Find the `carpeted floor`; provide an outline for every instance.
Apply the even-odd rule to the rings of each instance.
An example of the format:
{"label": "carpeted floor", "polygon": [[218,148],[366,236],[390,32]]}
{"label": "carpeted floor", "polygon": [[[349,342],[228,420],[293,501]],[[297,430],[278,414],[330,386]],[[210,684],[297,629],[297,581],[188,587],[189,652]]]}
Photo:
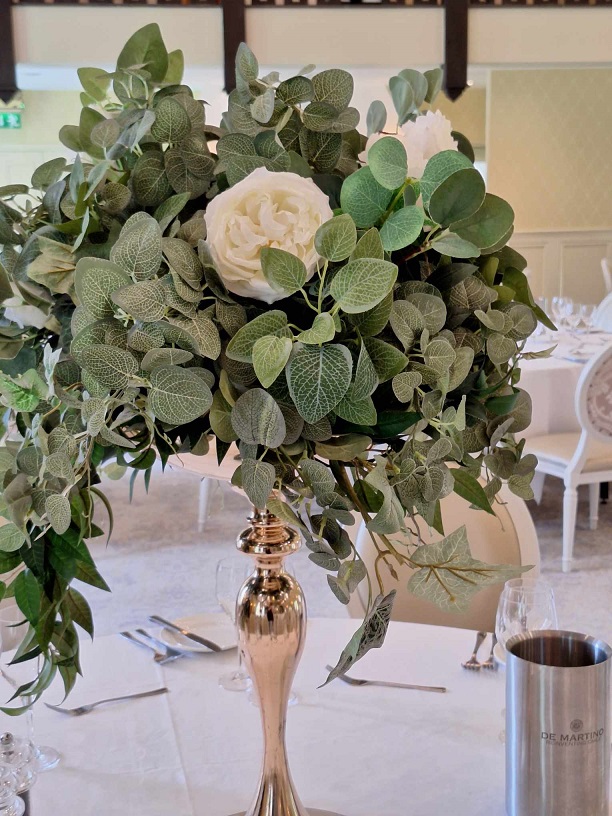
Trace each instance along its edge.
{"label": "carpeted floor", "polygon": [[[238,533],[244,528],[249,504],[226,486],[215,493],[212,512],[203,535],[197,532],[198,477],[178,470],[154,473],[147,496],[140,476],[135,486],[133,501],[129,504],[127,480],[105,482],[104,489],[115,509],[115,525],[110,545],[98,538],[91,549],[102,573],[111,587],[112,595],[87,588],[87,596],[92,604],[98,635],[146,624],[148,615],[154,613],[169,617],[219,610],[215,595],[215,567],[220,558],[236,556],[233,544]],[[560,566],[561,541],[562,487],[559,480],[548,478],[541,506],[530,504],[538,532],[542,556],[542,570],[555,587],[560,627],[590,633],[612,642],[612,502],[601,507],[599,529],[592,533],[588,528],[586,492],[580,496],[574,572],[563,575]],[[347,611],[336,600],[327,586],[324,571],[308,562],[307,551],[303,550],[291,559],[296,573],[304,588],[311,616],[345,616]]]}

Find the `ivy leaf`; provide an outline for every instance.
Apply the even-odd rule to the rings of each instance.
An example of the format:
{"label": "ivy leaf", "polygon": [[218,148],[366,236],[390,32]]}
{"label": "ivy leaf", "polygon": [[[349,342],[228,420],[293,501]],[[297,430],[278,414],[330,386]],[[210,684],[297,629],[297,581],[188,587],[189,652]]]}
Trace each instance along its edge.
{"label": "ivy leaf", "polygon": [[155,219],[143,212],[139,212],[128,220],[123,227],[117,241],[111,249],[110,257],[113,262],[127,273],[136,281],[140,281],[153,277],[158,271],[162,260],[161,243],[161,229]]}
{"label": "ivy leaf", "polygon": [[496,515],[492,509],[489,501],[483,488],[477,479],[465,470],[460,468],[452,470],[454,482],[454,492],[480,509],[484,510],[491,515]]}
{"label": "ivy leaf", "polygon": [[208,386],[203,379],[190,370],[181,368],[173,365],[158,367],[151,373],[151,386],[149,390],[148,401],[153,414],[163,422],[174,425],[181,425],[189,423],[202,416],[208,411],[212,403],[212,394]]}
{"label": "ivy leaf", "polygon": [[10,522],[0,526],[0,552],[10,553],[19,550],[26,541],[26,536],[14,523]]}
{"label": "ivy leaf", "polygon": [[438,542],[420,547],[410,556],[413,566],[421,568],[411,577],[407,588],[416,595],[431,601],[444,610],[451,612],[462,612],[466,610],[474,594],[483,587],[506,581],[521,574],[531,568],[507,565],[490,565],[473,558],[470,552],[465,525]]}
{"label": "ivy leaf", "polygon": [[297,336],[297,341],[307,344],[316,345],[328,342],[334,338],[336,329],[333,317],[330,313],[325,312],[315,316],[311,329],[303,331]]}
{"label": "ivy leaf", "polygon": [[348,213],[334,217],[320,226],[315,235],[315,247],[321,256],[331,261],[337,262],[347,259],[355,249],[357,241],[357,233],[354,221]]}
{"label": "ivy leaf", "polygon": [[131,283],[129,276],[113,262],[102,259],[85,257],[78,261],[75,270],[75,288],[77,297],[88,313],[97,319],[102,319],[114,315],[114,309],[111,297],[112,293],[121,287]]}
{"label": "ivy leaf", "polygon": [[155,322],[164,317],[167,308],[165,298],[165,287],[158,278],[153,280],[144,280],[119,289],[111,294],[111,300],[132,317],[143,322]]}
{"label": "ivy leaf", "polygon": [[372,259],[359,259],[350,262],[340,269],[333,279],[330,288],[330,293],[345,313],[361,313],[373,308],[390,292],[397,278],[397,265],[387,261]]}
{"label": "ivy leaf", "polygon": [[416,241],[420,234],[424,223],[424,212],[420,207],[414,205],[403,208],[392,214],[381,227],[380,236],[384,249],[390,252],[407,247]]}
{"label": "ivy leaf", "polygon": [[93,344],[79,352],[79,360],[84,368],[100,383],[110,388],[117,389],[126,387],[130,377],[136,374],[138,370],[138,364],[134,356],[127,351],[113,346],[101,344]]}
{"label": "ivy leaf", "polygon": [[55,532],[61,535],[69,528],[71,521],[71,513],[70,502],[68,498],[60,494],[52,494],[46,497],[45,505],[45,509],[50,523]]}
{"label": "ivy leaf", "polygon": [[274,466],[269,463],[257,460],[248,458],[243,460],[240,467],[242,486],[247,496],[253,505],[259,509],[264,509],[271,494],[273,489],[276,476]]}
{"label": "ivy leaf", "polygon": [[266,279],[276,291],[290,295],[301,289],[307,281],[308,273],[305,265],[297,256],[283,250],[270,247],[265,247],[261,250],[260,259],[263,273]]}
{"label": "ivy leaf", "polygon": [[231,416],[232,426],[242,442],[249,444],[260,444],[270,448],[277,448],[282,444],[286,434],[286,425],[282,412],[273,397],[261,388],[254,388],[247,391],[239,397],[233,408]]}
{"label": "ivy leaf", "polygon": [[392,191],[402,186],[406,180],[408,173],[408,167],[406,149],[400,140],[390,136],[386,136],[374,143],[368,151],[368,165],[376,181],[385,188]]}
{"label": "ivy leaf", "polygon": [[287,367],[287,380],[291,397],[297,409],[307,423],[316,423],[334,409],[347,392],[351,382],[352,366],[351,354],[345,346],[331,344],[320,347],[302,346],[297,348]]}
{"label": "ivy leaf", "polygon": [[253,365],[258,378],[262,386],[267,389],[277,378],[284,369],[292,350],[292,341],[287,338],[268,335],[257,340],[253,348]]}

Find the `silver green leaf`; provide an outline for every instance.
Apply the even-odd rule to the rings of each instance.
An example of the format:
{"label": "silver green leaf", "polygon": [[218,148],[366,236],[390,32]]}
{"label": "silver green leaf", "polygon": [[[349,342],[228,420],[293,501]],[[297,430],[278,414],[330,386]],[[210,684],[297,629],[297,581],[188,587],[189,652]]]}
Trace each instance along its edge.
{"label": "silver green leaf", "polygon": [[14,523],[10,522],[0,527],[0,552],[14,552],[20,549],[26,541],[26,535]]}
{"label": "silver green leaf", "polygon": [[375,179],[370,168],[366,166],[351,174],[344,180],[341,191],[341,206],[344,212],[350,214],[358,228],[368,228],[373,226],[385,213],[393,197],[393,192],[380,184]]}
{"label": "silver green leaf", "polygon": [[320,102],[324,102],[334,107],[337,111],[341,111],[349,105],[353,94],[354,86],[354,81],[351,74],[341,69],[329,69],[316,74],[312,79],[312,83],[314,91],[315,99]]}
{"label": "silver green leaf", "polygon": [[112,316],[115,312],[111,297],[112,293],[121,287],[131,283],[129,276],[113,262],[102,259],[85,257],[78,261],[75,271],[75,286],[76,294],[81,304],[94,318],[99,319]]}
{"label": "silver green leaf", "polygon": [[180,365],[194,358],[190,352],[180,349],[158,348],[150,350],[146,353],[140,364],[143,371],[150,371],[162,365]]}
{"label": "silver green leaf", "polygon": [[168,96],[163,98],[157,106],[155,110],[156,117],[151,129],[151,137],[156,141],[162,143],[174,143],[179,142],[185,138],[191,130],[191,122],[186,110],[176,99]]}
{"label": "silver green leaf", "polygon": [[315,247],[321,256],[331,261],[337,262],[347,259],[355,249],[357,241],[357,233],[355,223],[349,214],[344,214],[335,217],[320,226],[315,235]]}
{"label": "silver green leaf", "polygon": [[155,322],[163,318],[167,309],[165,296],[166,292],[165,287],[158,278],[153,280],[144,280],[116,290],[111,295],[112,301],[119,306],[122,310],[135,319],[146,323]]}
{"label": "silver green leaf", "polygon": [[252,362],[252,353],[255,342],[262,337],[284,331],[287,325],[287,317],[285,313],[279,310],[274,310],[264,313],[253,319],[237,332],[228,344],[226,352],[229,359],[248,363]]}
{"label": "silver green leaf", "polygon": [[62,535],[69,528],[71,521],[71,514],[70,501],[66,496],[59,494],[52,494],[46,497],[45,506],[46,512],[50,523],[53,529],[58,535]]}
{"label": "silver green leaf", "polygon": [[329,467],[320,462],[310,459],[303,459],[300,463],[299,468],[305,483],[312,489],[319,503],[324,506],[330,503],[336,486],[336,481]]}
{"label": "silver green leaf", "polygon": [[297,336],[297,341],[307,344],[317,345],[323,343],[328,342],[334,338],[336,330],[334,319],[330,313],[325,312],[315,316],[311,329],[303,331]]}
{"label": "silver green leaf", "polygon": [[389,261],[362,258],[348,263],[340,269],[333,279],[330,288],[330,294],[345,313],[360,313],[370,310],[383,300],[392,288],[397,278],[397,266]]}
{"label": "silver green leaf", "polygon": [[254,369],[261,384],[264,388],[268,388],[277,378],[285,367],[292,350],[292,342],[289,338],[268,335],[257,340],[253,348],[252,356]]}
{"label": "silver green leaf", "polygon": [[269,448],[276,448],[282,444],[286,434],[286,425],[282,412],[273,397],[261,388],[254,388],[247,391],[239,397],[233,408],[231,416],[232,426],[243,443],[263,445]]}
{"label": "silver green leaf", "polygon": [[132,173],[133,188],[137,201],[144,206],[156,207],[165,201],[173,192],[164,165],[164,157],[161,152],[148,150],[139,158]]}
{"label": "silver green leaf", "polygon": [[126,351],[113,346],[101,344],[95,344],[81,350],[79,358],[81,364],[99,383],[114,389],[118,389],[126,387],[131,376],[135,375],[138,370],[138,363],[133,355]]}
{"label": "silver green leaf", "polygon": [[301,289],[307,281],[308,271],[302,261],[295,255],[286,251],[270,247],[265,247],[261,250],[260,259],[263,273],[266,279],[276,291],[288,295],[292,294]]}
{"label": "silver green leaf", "polygon": [[241,475],[242,487],[250,501],[253,505],[259,509],[264,509],[271,494],[273,489],[276,476],[274,467],[269,463],[253,459],[243,459],[240,469]]}
{"label": "silver green leaf", "polygon": [[290,394],[297,409],[306,422],[315,423],[331,412],[345,395],[350,385],[352,370],[352,359],[349,351],[345,346],[332,344],[320,347],[306,346],[297,347],[287,367],[287,378]]}
{"label": "silver green leaf", "polygon": [[429,331],[431,335],[435,335],[443,329],[446,321],[447,310],[444,302],[440,297],[422,292],[418,292],[407,296],[406,300],[414,305],[418,309],[422,316],[425,324],[425,328]]}
{"label": "silver green leaf", "polygon": [[202,356],[214,360],[218,358],[221,352],[221,342],[219,332],[213,321],[202,312],[195,314],[192,318],[186,317],[177,317],[173,319],[174,324],[185,330],[197,343],[198,353]]}
{"label": "silver green leaf", "polygon": [[403,208],[393,213],[384,223],[380,231],[380,236],[384,249],[389,253],[409,246],[418,239],[424,224],[424,212],[420,207],[413,205]]}
{"label": "silver green leaf", "polygon": [[148,396],[149,406],[155,417],[163,422],[174,425],[180,425],[189,423],[202,416],[208,411],[212,403],[212,393],[204,380],[188,369],[184,369],[173,365],[158,367],[151,374],[151,385]]}
{"label": "silver green leaf", "polygon": [[406,180],[408,173],[408,166],[406,150],[401,141],[391,136],[386,136],[373,143],[368,152],[368,165],[376,181],[385,188],[392,191],[402,186]]}

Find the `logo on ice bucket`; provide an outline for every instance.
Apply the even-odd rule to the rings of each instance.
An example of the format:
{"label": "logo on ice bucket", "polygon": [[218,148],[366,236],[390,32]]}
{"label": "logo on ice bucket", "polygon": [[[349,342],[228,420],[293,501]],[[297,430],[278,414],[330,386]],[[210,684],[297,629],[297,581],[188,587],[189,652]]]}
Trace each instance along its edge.
{"label": "logo on ice bucket", "polygon": [[605,729],[601,728],[595,731],[583,732],[584,724],[582,720],[578,719],[574,719],[570,724],[570,733],[559,734],[552,732],[541,731],[541,739],[548,744],[565,747],[592,744],[600,742],[604,735]]}

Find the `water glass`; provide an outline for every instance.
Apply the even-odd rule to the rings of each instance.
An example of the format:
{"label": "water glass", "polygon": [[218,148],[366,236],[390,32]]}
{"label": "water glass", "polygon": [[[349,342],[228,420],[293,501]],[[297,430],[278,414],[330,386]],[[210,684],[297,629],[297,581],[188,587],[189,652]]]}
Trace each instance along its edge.
{"label": "water glass", "polygon": [[587,334],[593,330],[594,326],[595,313],[597,308],[596,304],[580,304],[580,315],[582,322],[585,327]]}
{"label": "water glass", "polygon": [[[29,635],[30,629],[18,607],[14,605],[3,609],[0,613],[0,656],[1,662],[0,673],[14,689],[20,687],[22,678],[18,677],[19,668],[10,665],[12,654]],[[23,695],[21,699],[23,706],[31,705],[25,715],[27,724],[28,738],[34,747],[35,757],[35,768],[38,773],[54,769],[59,763],[61,758],[59,752],[52,747],[36,745],[34,738],[34,715],[31,696]]]}
{"label": "water glass", "polygon": [[572,298],[563,296],[556,296],[552,298],[552,311],[555,322],[558,328],[561,329],[565,323],[568,313],[571,312],[573,306],[573,302]]}
{"label": "water glass", "polygon": [[[249,559],[243,555],[238,555],[220,560],[217,565],[216,574],[216,592],[217,600],[221,608],[228,616],[234,625],[236,624],[236,601],[239,591],[251,572]],[[238,668],[231,672],[223,674],[218,681],[221,687],[229,691],[247,691],[250,686],[250,679],[242,664],[242,656],[240,648],[238,648]]]}
{"label": "water glass", "polygon": [[516,635],[535,630],[558,629],[558,621],[553,590],[549,583],[542,579],[524,578],[518,578],[507,582],[500,596],[496,619],[496,632],[497,640],[505,650],[507,641]]}

